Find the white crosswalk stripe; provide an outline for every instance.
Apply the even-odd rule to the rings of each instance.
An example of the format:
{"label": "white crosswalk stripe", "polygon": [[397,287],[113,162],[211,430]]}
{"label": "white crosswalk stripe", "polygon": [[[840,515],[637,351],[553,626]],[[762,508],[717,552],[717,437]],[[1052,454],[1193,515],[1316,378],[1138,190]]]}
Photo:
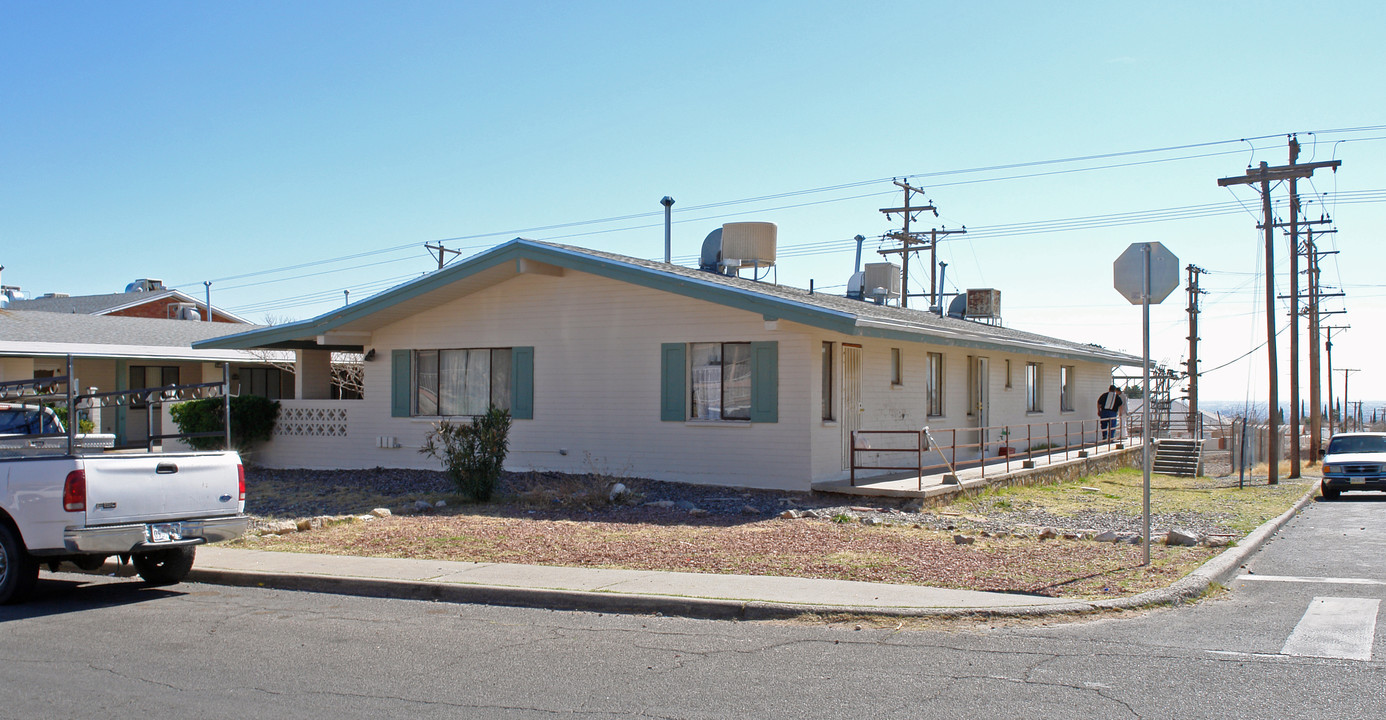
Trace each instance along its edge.
{"label": "white crosswalk stripe", "polygon": [[1268,582],[1277,582],[1319,584],[1342,584],[1365,585],[1386,585],[1386,581],[1363,578],[1346,578],[1303,576],[1280,576],[1243,574],[1237,577],[1238,580]]}
{"label": "white crosswalk stripe", "polygon": [[1377,615],[1380,603],[1379,599],[1357,598],[1315,597],[1281,650],[1281,654],[1288,655],[1359,660],[1371,660]]}

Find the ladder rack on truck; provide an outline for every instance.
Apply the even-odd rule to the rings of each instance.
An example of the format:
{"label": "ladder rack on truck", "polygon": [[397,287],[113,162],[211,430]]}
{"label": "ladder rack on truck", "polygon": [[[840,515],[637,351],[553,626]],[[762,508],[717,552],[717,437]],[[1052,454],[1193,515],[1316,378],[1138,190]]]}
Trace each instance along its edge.
{"label": "ladder rack on truck", "polygon": [[[229,372],[224,366],[222,382],[78,394],[70,355],[64,376],[0,382],[0,412],[19,417],[0,436],[0,604],[23,601],[33,590],[41,563],[54,570],[67,561],[84,570],[96,570],[111,556],[130,562],[148,583],[163,584],[179,583],[191,569],[196,545],[230,539],[245,533],[245,473],[238,453],[230,449]],[[78,433],[81,410],[142,405],[152,409],[166,402],[220,397],[223,428],[216,432],[156,433],[151,419],[144,452],[110,452],[87,441],[100,436]],[[191,440],[218,437],[226,450],[161,452],[169,439]],[[62,422],[54,408],[61,407],[69,422]]]}

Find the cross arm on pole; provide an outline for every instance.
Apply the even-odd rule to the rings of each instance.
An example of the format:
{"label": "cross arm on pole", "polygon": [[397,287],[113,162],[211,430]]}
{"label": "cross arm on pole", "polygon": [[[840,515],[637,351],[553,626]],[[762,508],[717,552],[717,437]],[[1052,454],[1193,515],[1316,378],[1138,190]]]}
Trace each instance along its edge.
{"label": "cross arm on pole", "polygon": [[1341,164],[1340,160],[1313,163],[1297,164],[1282,166],[1249,168],[1243,176],[1236,176],[1221,178],[1217,181],[1220,187],[1245,184],[1250,184],[1265,181],[1276,181],[1311,177],[1315,169],[1329,168],[1336,170]]}

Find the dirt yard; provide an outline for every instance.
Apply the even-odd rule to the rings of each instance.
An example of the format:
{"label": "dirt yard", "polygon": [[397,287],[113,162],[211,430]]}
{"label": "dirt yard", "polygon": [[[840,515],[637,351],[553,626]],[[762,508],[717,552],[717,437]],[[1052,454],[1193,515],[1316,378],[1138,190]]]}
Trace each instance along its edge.
{"label": "dirt yard", "polygon": [[[754,491],[592,475],[508,474],[494,502],[476,505],[460,503],[440,473],[378,469],[370,471],[248,471],[248,510],[256,516],[257,533],[237,542],[237,546],[303,552],[531,564],[829,578],[1035,594],[1052,597],[1093,599],[1126,596],[1170,584],[1269,518],[1279,515],[1308,490],[1311,478],[1266,487],[1264,479],[1239,490],[1236,475],[1189,479],[1154,476],[1152,495],[1153,538],[1177,527],[1215,546],[1152,546],[1152,565],[1141,567],[1140,471],[1119,471],[1071,483],[990,491],[941,509],[923,510],[905,503],[821,494]],[[390,509],[389,517],[362,519],[373,508]],[[617,482],[628,492],[611,497]]]}

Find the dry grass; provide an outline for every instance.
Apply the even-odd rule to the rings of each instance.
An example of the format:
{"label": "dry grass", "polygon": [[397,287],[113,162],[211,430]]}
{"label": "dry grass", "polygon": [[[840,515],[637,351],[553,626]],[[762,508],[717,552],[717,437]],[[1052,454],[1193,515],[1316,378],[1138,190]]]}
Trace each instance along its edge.
{"label": "dry grass", "polygon": [[[956,544],[951,534],[903,524],[871,526],[820,519],[748,519],[722,516],[695,518],[672,512],[655,518],[640,514],[618,519],[575,512],[560,518],[532,508],[551,507],[556,496],[595,505],[606,501],[586,483],[559,483],[522,487],[507,501],[480,506],[456,507],[441,515],[392,517],[371,522],[342,524],[307,533],[244,538],[238,546],[315,553],[468,561],[860,580],[1089,599],[1125,596],[1168,585],[1219,552],[1206,548],[1152,547],[1152,565],[1141,567],[1142,547],[1089,541],[978,537],[973,544]],[[1263,480],[1238,490],[1236,478],[1182,478],[1151,477],[1155,510],[1215,513],[1242,534],[1286,510],[1305,490],[1312,478],[1268,487]],[[1095,510],[1139,515],[1142,478],[1139,471],[1125,470],[1064,484],[1002,489],[960,503],[953,510],[977,516],[1011,505],[1039,506],[1057,515]]]}
{"label": "dry grass", "polygon": [[740,524],[710,522],[695,525],[552,520],[462,514],[449,516],[393,517],[368,523],[349,523],[310,533],[244,539],[241,546],[315,553],[431,559],[839,579],[1089,598],[1124,596],[1166,585],[1215,554],[1207,548],[1152,548],[1152,566],[1141,568],[1142,548],[1082,541],[980,538],[970,545],[957,545],[949,534],[905,526],[872,527],[819,520],[766,520]]}
{"label": "dry grass", "polygon": [[[1284,511],[1307,491],[1308,485],[1318,479],[1306,477],[1290,481],[1287,473],[1278,485],[1267,485],[1264,469],[1258,477],[1249,476],[1241,488],[1236,477],[1212,478],[1185,478],[1156,474],[1151,475],[1151,512],[1216,516],[1219,524],[1236,533],[1245,534]],[[954,509],[973,515],[1013,508],[1040,508],[1057,515],[1076,515],[1093,511],[1139,517],[1142,513],[1144,479],[1140,469],[1127,468],[1069,483],[1000,488],[984,492],[955,504]]]}

